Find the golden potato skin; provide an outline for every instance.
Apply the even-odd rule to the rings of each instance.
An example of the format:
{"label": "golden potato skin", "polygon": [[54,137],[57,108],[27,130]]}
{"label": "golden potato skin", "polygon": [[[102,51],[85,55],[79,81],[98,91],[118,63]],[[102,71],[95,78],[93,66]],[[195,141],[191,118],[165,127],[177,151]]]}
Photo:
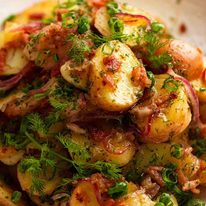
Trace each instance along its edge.
{"label": "golden potato skin", "polygon": [[[108,111],[120,111],[125,110],[135,104],[138,100],[138,95],[143,92],[145,79],[147,81],[145,70],[128,46],[118,41],[112,41],[108,43],[103,45],[97,49],[95,55],[92,60],[92,67],[90,75],[91,87],[89,92],[91,102],[98,107]],[[137,76],[138,79],[135,84],[132,80],[132,74],[135,69],[139,76]],[[142,75],[146,78],[141,80],[141,76]]]}
{"label": "golden potato skin", "polygon": [[[138,105],[131,110],[132,118],[134,122],[140,130],[141,132],[140,136],[140,140],[145,143],[159,143],[168,141],[171,137],[182,133],[188,126],[191,121],[191,113],[189,105],[187,95],[185,94],[184,85],[179,84],[177,91],[174,93],[164,88],[163,89],[164,82],[170,75],[156,75],[156,84],[154,90],[154,94],[152,97]],[[145,133],[146,129],[149,131]]]}
{"label": "golden potato skin", "polygon": [[203,55],[202,51],[198,48],[195,48],[188,44],[179,40],[174,39],[169,41],[169,43],[166,43],[165,46],[159,49],[158,53],[162,53],[167,52],[170,54],[173,59],[174,63],[174,71],[183,76],[188,80],[192,80],[196,79],[200,77],[204,69],[203,62]]}
{"label": "golden potato skin", "polygon": [[25,151],[21,150],[17,151],[15,148],[10,146],[11,147],[0,147],[0,161],[7,165],[14,165],[20,161],[23,158],[24,152]]}
{"label": "golden potato skin", "polygon": [[[18,168],[17,170],[17,177],[21,187],[23,191],[25,191],[29,193],[31,188],[32,180],[32,175],[28,172],[22,173]],[[61,178],[56,175],[52,180],[45,180],[45,177],[42,176],[42,180],[45,181],[43,192],[48,195],[51,195],[52,193],[59,184],[61,180]],[[40,196],[40,194],[34,190],[33,195],[38,196]]]}

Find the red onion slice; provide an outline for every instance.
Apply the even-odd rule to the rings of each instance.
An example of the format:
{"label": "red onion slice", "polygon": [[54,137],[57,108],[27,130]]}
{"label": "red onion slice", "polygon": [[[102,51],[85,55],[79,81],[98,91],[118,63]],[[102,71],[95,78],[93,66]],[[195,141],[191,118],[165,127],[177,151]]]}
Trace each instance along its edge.
{"label": "red onion slice", "polygon": [[38,89],[32,90],[28,93],[32,96],[37,94],[41,94],[45,92],[50,88],[52,88],[50,87],[54,84],[55,80],[54,78],[53,78],[49,80],[45,85]]}
{"label": "red onion slice", "polygon": [[14,76],[7,80],[1,80],[0,83],[0,90],[6,91],[10,89],[15,86],[15,85],[19,83],[19,82],[26,74],[32,67],[32,64],[30,63],[28,63],[22,70],[20,73]]}
{"label": "red onion slice", "polygon": [[206,124],[202,123],[202,121],[200,119],[200,115],[199,100],[197,95],[195,91],[188,80],[183,77],[178,75],[171,69],[169,69],[167,73],[174,77],[175,80],[178,80],[182,82],[184,86],[186,91],[192,107],[193,117],[193,121],[194,125],[200,129],[200,134],[201,136],[205,136],[206,134]]}
{"label": "red onion slice", "polygon": [[34,22],[24,25],[18,27],[12,30],[14,32],[23,31],[21,32],[31,33],[35,32],[41,29],[43,24],[40,22]]}
{"label": "red onion slice", "polygon": [[171,69],[169,69],[168,72],[168,74],[174,77],[174,79],[182,82],[184,86],[189,99],[190,99],[190,102],[192,107],[193,115],[193,119],[194,123],[199,123],[200,119],[199,104],[199,100],[196,94],[196,93],[188,80],[183,77],[178,75]]}
{"label": "red onion slice", "polygon": [[119,149],[113,145],[112,145],[111,141],[111,137],[109,135],[109,138],[104,139],[103,144],[104,147],[106,151],[112,154],[119,155],[123,154],[131,145],[131,143],[129,142],[126,143],[122,149],[120,147]]}
{"label": "red onion slice", "polygon": [[140,26],[147,26],[151,25],[151,23],[150,19],[145,16],[141,15],[134,14],[124,13],[120,13],[116,14],[117,17],[126,23],[130,24],[131,23],[138,24]]}

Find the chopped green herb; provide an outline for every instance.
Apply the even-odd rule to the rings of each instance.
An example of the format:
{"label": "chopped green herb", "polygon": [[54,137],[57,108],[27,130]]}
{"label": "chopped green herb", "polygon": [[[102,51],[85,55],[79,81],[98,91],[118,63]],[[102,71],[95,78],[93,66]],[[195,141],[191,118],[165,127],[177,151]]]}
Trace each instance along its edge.
{"label": "chopped green herb", "polygon": [[120,10],[118,7],[118,3],[114,2],[115,1],[110,1],[107,5],[107,10],[110,16],[113,16],[121,11]]}
{"label": "chopped green herb", "polygon": [[205,206],[206,205],[205,201],[202,200],[197,198],[193,198],[191,199],[187,202],[186,206]]}
{"label": "chopped green herb", "polygon": [[164,168],[162,172],[162,177],[167,187],[171,189],[172,188],[177,184],[177,176],[175,172],[174,173],[174,169],[168,168]]}
{"label": "chopped green herb", "polygon": [[114,187],[109,188],[108,193],[110,196],[111,197],[114,199],[118,198],[127,194],[128,192],[128,184],[125,182],[119,182],[117,183],[113,186]]}
{"label": "chopped green herb", "polygon": [[182,157],[183,153],[183,149],[180,144],[173,144],[170,149],[171,155],[176,158],[179,159]]}
{"label": "chopped green herb", "polygon": [[193,153],[198,157],[199,157],[204,154],[206,154],[206,140],[204,139],[195,139],[192,144],[193,149]]}
{"label": "chopped green herb", "polygon": [[15,14],[11,14],[13,15],[10,15],[6,18],[3,20],[3,24],[4,24],[8,21],[11,21],[15,19],[16,15]]}
{"label": "chopped green herb", "polygon": [[206,92],[206,88],[200,88],[199,91],[202,92]]}
{"label": "chopped green herb", "polygon": [[161,30],[165,29],[165,26],[162,24],[158,22],[153,22],[151,25],[151,30],[156,33],[160,32]]}
{"label": "chopped green herb", "polygon": [[53,57],[54,62],[58,62],[59,60],[59,56],[56,54],[54,54]]}
{"label": "chopped green herb", "polygon": [[48,19],[43,19],[42,22],[44,24],[48,24],[48,25],[54,22],[54,19],[50,18],[46,18]]}
{"label": "chopped green herb", "polygon": [[12,202],[16,204],[17,203],[20,201],[22,194],[22,193],[18,191],[14,191],[12,194],[11,199]]}
{"label": "chopped green herb", "polygon": [[89,46],[87,44],[85,40],[81,38],[81,40],[78,36],[72,35],[70,35],[68,39],[68,40],[72,42],[72,45],[68,52],[68,56],[72,59],[78,64],[82,64],[84,61],[86,53],[89,53],[91,50]]}
{"label": "chopped green herb", "polygon": [[[172,203],[171,196],[170,195],[166,193],[162,193],[159,199],[159,203],[163,203],[164,206],[173,206],[173,201]],[[156,204],[155,206],[157,206]]]}
{"label": "chopped green herb", "polygon": [[78,28],[78,33],[81,34],[82,34],[89,30],[90,26],[89,20],[88,17],[84,16],[81,16],[78,20],[78,24],[77,22]]}
{"label": "chopped green herb", "polygon": [[112,54],[114,51],[115,47],[113,47],[109,44],[111,43],[105,43],[102,47],[102,53],[105,55],[112,55]]}
{"label": "chopped green herb", "polygon": [[174,78],[170,76],[169,78],[168,76],[167,80],[166,78],[162,87],[162,88],[166,89],[171,92],[176,92],[178,90],[179,86],[179,82],[175,80],[174,79]]}
{"label": "chopped green herb", "polygon": [[68,136],[65,136],[59,135],[57,138],[69,152],[72,158],[73,159],[81,161],[88,161],[86,160],[90,159],[90,155],[87,149],[84,147],[78,144],[74,143],[71,139],[71,137],[67,135]]}
{"label": "chopped green herb", "polygon": [[109,26],[111,30],[112,34],[120,33],[121,34],[123,32],[124,26],[123,22],[119,19],[117,17],[114,17],[110,18],[110,19],[108,23]]}
{"label": "chopped green herb", "polygon": [[154,86],[156,81],[155,78],[154,74],[150,71],[147,71],[147,75],[150,80],[151,80],[151,84],[150,88],[154,88],[152,87]]}

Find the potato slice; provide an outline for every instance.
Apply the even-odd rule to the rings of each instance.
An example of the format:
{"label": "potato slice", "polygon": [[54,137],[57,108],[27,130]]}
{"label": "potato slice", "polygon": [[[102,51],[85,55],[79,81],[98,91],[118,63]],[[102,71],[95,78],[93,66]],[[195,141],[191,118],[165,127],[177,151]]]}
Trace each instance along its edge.
{"label": "potato slice", "polygon": [[[168,89],[162,87],[168,79],[170,75],[156,75],[155,80],[156,78],[156,84],[154,90],[156,94],[149,99],[133,108],[131,112],[134,122],[142,132],[142,136],[140,138],[142,142],[149,143],[157,143],[164,142],[168,141],[171,137],[181,134],[188,126],[191,121],[191,117],[192,117],[190,108],[188,102],[188,98],[185,92],[184,86],[180,83],[177,88],[178,91],[172,92]],[[150,125],[150,128],[147,126]]]}
{"label": "potato slice", "polygon": [[89,77],[90,67],[91,65],[88,63],[86,63],[80,66],[71,66],[72,63],[69,61],[62,66],[60,70],[61,72],[62,77],[68,82],[78,88],[83,90],[87,90],[89,81]]}
{"label": "potato slice", "polygon": [[[91,102],[100,108],[110,111],[120,111],[125,110],[129,108],[137,102],[139,95],[143,92],[144,86],[144,82],[140,80],[142,75],[146,75],[145,70],[128,46],[118,41],[111,41],[111,42],[104,44],[96,50],[96,54],[92,60],[92,67],[90,75],[91,86],[90,91]],[[132,74],[134,70],[139,74],[135,77],[137,81],[135,83],[132,78]]]}
{"label": "potato slice", "polygon": [[17,151],[14,147],[0,147],[0,161],[7,165],[14,165],[20,161],[23,158],[24,152],[25,151],[21,150]]}
{"label": "potato slice", "polygon": [[100,206],[100,204],[99,204],[95,193],[95,189],[93,185],[88,181],[82,181],[74,190],[71,197],[70,202],[70,206]]}

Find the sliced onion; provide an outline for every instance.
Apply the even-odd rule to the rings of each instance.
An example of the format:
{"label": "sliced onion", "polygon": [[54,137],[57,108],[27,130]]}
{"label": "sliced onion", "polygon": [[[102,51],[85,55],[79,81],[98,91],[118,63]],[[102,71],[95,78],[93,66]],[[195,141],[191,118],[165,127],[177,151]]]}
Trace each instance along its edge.
{"label": "sliced onion", "polygon": [[199,104],[199,100],[197,95],[193,88],[188,80],[183,77],[178,75],[171,69],[168,70],[168,74],[169,74],[174,77],[174,79],[182,82],[184,86],[189,99],[190,99],[190,102],[192,107],[193,115],[193,119],[194,123],[199,123],[200,119]]}
{"label": "sliced onion", "polygon": [[122,153],[126,152],[131,145],[131,144],[132,143],[128,142],[123,146],[125,147],[121,149],[120,147],[118,150],[118,148],[114,146],[111,142],[112,138],[110,137],[108,138],[106,138],[103,142],[104,147],[106,151],[112,154],[119,155],[124,154]]}
{"label": "sliced onion", "polygon": [[199,100],[197,95],[195,91],[188,80],[183,77],[178,75],[171,69],[169,69],[167,73],[174,77],[175,80],[178,80],[182,82],[184,86],[192,107],[193,117],[193,122],[195,126],[199,128],[201,132],[199,133],[203,136],[205,136],[206,134],[206,124],[202,123],[201,118],[200,120],[200,115]]}
{"label": "sliced onion", "polygon": [[144,129],[145,130],[141,131],[141,136],[145,137],[148,136],[151,130],[152,121],[155,114],[153,113],[148,117],[148,120],[147,124]]}
{"label": "sliced onion", "polygon": [[55,79],[53,78],[49,80],[45,85],[38,89],[32,90],[28,93],[32,96],[37,94],[41,94],[45,92],[50,88],[51,88],[51,86],[55,83]]}
{"label": "sliced onion", "polygon": [[151,25],[151,23],[150,19],[145,16],[141,15],[134,14],[124,13],[120,13],[116,14],[117,17],[127,24],[134,24],[138,26],[147,26]]}
{"label": "sliced onion", "polygon": [[12,30],[12,31],[16,32],[18,31],[22,31],[26,33],[32,33],[37,31],[41,29],[43,24],[40,22],[34,22],[24,25],[18,27]]}
{"label": "sliced onion", "polygon": [[16,75],[7,80],[1,80],[0,83],[0,90],[2,91],[6,91],[10,89],[15,86],[15,85],[19,83],[19,82],[27,73],[32,67],[32,64],[30,63],[26,65],[19,74]]}

